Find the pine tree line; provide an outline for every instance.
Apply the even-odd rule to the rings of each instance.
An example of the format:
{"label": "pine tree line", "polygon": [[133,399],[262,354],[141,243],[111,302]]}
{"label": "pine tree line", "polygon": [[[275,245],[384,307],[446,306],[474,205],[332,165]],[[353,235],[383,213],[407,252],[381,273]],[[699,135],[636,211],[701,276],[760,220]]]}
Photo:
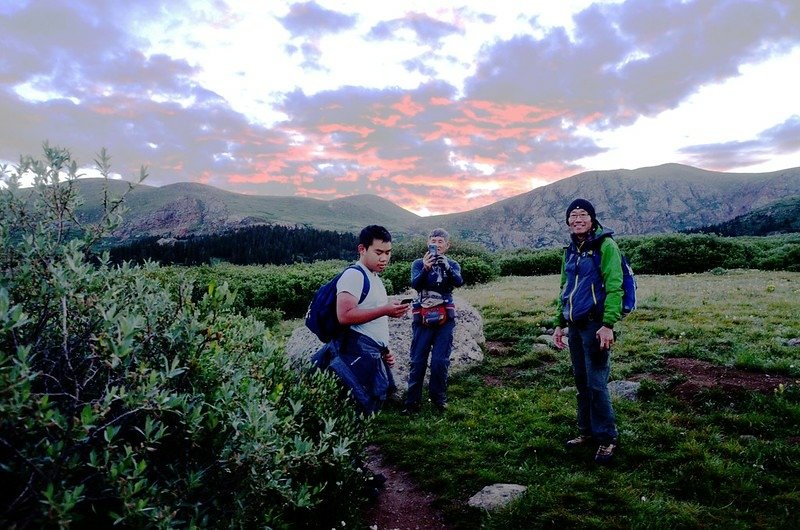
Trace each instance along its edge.
{"label": "pine tree line", "polygon": [[354,234],[303,227],[292,227],[268,225],[259,225],[236,229],[218,234],[195,236],[178,239],[164,239],[156,236],[140,238],[109,249],[112,261],[118,263],[129,261],[140,263],[148,259],[164,264],[199,265],[218,260],[240,265],[263,264],[287,264],[332,259],[354,260],[358,239]]}

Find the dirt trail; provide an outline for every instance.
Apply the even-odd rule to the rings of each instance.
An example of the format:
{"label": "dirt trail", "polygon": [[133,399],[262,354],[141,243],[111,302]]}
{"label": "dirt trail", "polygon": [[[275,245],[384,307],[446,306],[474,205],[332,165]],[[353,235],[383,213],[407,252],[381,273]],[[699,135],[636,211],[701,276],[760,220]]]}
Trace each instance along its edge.
{"label": "dirt trail", "polygon": [[431,505],[436,498],[433,494],[421,490],[407,473],[387,464],[384,459],[378,447],[372,446],[368,449],[369,469],[375,473],[382,473],[386,476],[387,480],[376,501],[369,507],[366,515],[367,527],[373,530],[451,530],[454,528],[445,522],[442,513]]}

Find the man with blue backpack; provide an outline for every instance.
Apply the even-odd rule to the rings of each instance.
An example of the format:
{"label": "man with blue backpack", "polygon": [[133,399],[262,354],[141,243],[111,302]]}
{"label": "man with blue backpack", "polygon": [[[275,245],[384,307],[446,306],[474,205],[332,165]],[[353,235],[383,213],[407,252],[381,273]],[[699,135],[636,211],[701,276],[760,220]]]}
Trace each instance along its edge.
{"label": "man with blue backpack", "polygon": [[[560,287],[553,339],[557,348],[565,349],[564,328],[568,327],[568,341],[577,393],[577,412],[578,436],[566,442],[568,448],[597,444],[597,451],[594,458],[597,463],[607,463],[612,459],[618,443],[618,432],[608,389],[611,348],[615,341],[614,326],[635,304],[635,285],[631,270],[612,237],[613,231],[602,227],[597,220],[594,206],[587,200],[578,198],[571,202],[566,211],[566,222],[570,230],[571,242],[566,248],[562,261]],[[623,284],[624,276],[628,290],[627,297]],[[623,308],[624,297],[627,302]]]}
{"label": "man with blue backpack", "polygon": [[389,394],[395,388],[390,368],[395,362],[389,348],[389,336],[388,317],[399,318],[407,312],[411,305],[389,300],[384,286],[378,274],[384,270],[389,263],[392,249],[391,235],[383,226],[369,225],[360,232],[358,248],[359,260],[319,290],[312,301],[306,319],[306,325],[327,345],[315,355],[314,363],[321,368],[327,368],[334,372],[349,389],[360,411],[367,415],[378,411]]}

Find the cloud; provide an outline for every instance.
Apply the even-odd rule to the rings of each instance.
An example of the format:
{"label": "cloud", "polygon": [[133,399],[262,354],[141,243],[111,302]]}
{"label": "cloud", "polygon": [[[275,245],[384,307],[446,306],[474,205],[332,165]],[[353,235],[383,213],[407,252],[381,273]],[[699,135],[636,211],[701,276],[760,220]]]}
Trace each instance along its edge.
{"label": "cloud", "polygon": [[[160,54],[148,57],[132,47],[132,41],[111,24],[122,14],[84,5],[69,9],[66,2],[35,2],[14,15],[20,25],[4,23],[0,27],[8,42],[21,53],[4,63],[3,78],[12,80],[0,94],[0,111],[9,126],[0,128],[0,142],[3,158],[13,159],[15,153],[39,153],[42,141],[71,148],[78,161],[88,163],[101,147],[107,147],[114,161],[122,161],[122,167],[115,165],[114,170],[130,175],[142,164],[150,168],[152,184],[194,180],[213,180],[216,174],[231,171],[246,172],[251,161],[270,152],[279,152],[287,141],[283,133],[254,126],[243,116],[231,110],[226,101],[192,80],[196,69],[185,62]],[[61,22],[51,31],[28,33],[33,26],[55,16]],[[71,34],[62,33],[63,26],[70,28]]]}
{"label": "cloud", "polygon": [[466,83],[467,97],[513,103],[526,103],[567,110],[570,118],[601,129],[630,124],[640,116],[653,116],[675,107],[705,84],[737,75],[742,64],[762,59],[779,50],[785,50],[800,43],[800,34],[796,33],[799,9],[784,2],[754,2],[749,0],[676,2],[665,0],[630,0],[622,4],[594,5],[575,16],[574,41],[563,28],[552,29],[541,40],[529,35],[514,37],[486,49],[480,59],[476,75]]}
{"label": "cloud", "polygon": [[409,13],[405,17],[381,22],[375,25],[368,34],[368,38],[379,40],[387,40],[394,37],[403,30],[409,30],[414,33],[416,39],[429,46],[436,46],[441,39],[453,34],[463,33],[463,29],[454,24],[435,19],[423,13]]}
{"label": "cloud", "polygon": [[[426,197],[428,210],[446,211],[449,202],[465,199],[493,199],[514,187],[518,193],[530,190],[527,180],[519,178],[519,172],[538,166],[561,169],[558,175],[565,176],[570,169],[580,169],[568,164],[543,166],[555,158],[569,160],[595,153],[599,150],[592,142],[563,132],[560,127],[560,112],[529,105],[499,105],[491,102],[455,99],[455,88],[442,83],[433,83],[412,91],[395,89],[369,90],[352,87],[308,96],[297,90],[285,99],[281,110],[291,117],[282,127],[302,132],[306,145],[326,146],[310,156],[330,170],[319,175],[322,181],[334,169],[347,162],[349,170],[359,172],[368,191],[376,194],[382,185],[410,186]],[[488,174],[503,185],[502,189],[476,193]]]}
{"label": "cloud", "polygon": [[292,4],[287,15],[278,19],[286,29],[290,31],[294,36],[317,37],[327,33],[337,33],[352,28],[356,21],[356,16],[349,16],[339,12],[323,8],[315,2],[309,2]]}
{"label": "cloud", "polygon": [[295,3],[290,6],[288,14],[282,17],[275,17],[291,35],[296,40],[300,40],[299,45],[292,43],[287,44],[283,49],[290,55],[300,53],[303,59],[300,65],[303,69],[326,71],[321,62],[323,54],[321,39],[327,35],[340,33],[353,28],[357,21],[357,17],[326,9],[312,1],[303,3]]}
{"label": "cloud", "polygon": [[764,144],[774,148],[780,153],[789,153],[797,151],[800,147],[800,115],[793,115],[784,122],[771,128],[766,130],[759,135],[759,140]]}
{"label": "cloud", "polygon": [[778,153],[791,153],[800,150],[800,116],[794,115],[784,122],[761,132],[755,139],[751,140],[699,145],[684,148],[679,151],[689,156],[689,163],[711,169],[726,171],[736,168],[749,166],[761,163]]}

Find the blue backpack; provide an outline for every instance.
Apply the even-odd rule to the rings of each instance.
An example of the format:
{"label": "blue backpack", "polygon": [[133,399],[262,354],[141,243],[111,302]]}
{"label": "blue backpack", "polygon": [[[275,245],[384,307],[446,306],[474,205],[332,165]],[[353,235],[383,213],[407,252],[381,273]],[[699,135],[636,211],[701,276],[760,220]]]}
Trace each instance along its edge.
{"label": "blue backpack", "polygon": [[[621,317],[624,317],[636,309],[636,293],[637,285],[633,270],[626,256],[620,252],[621,256],[622,268],[623,275],[622,284],[623,293],[622,298],[622,306]],[[594,257],[594,262],[599,271],[600,267],[600,251],[592,253]]]}
{"label": "blue backpack", "polygon": [[305,324],[323,343],[327,343],[343,333],[349,327],[339,324],[336,308],[337,292],[336,284],[346,270],[352,268],[359,270],[365,278],[358,304],[362,303],[368,294],[370,285],[366,272],[359,265],[350,265],[328,282],[321,286],[314,295],[308,308],[305,318]]}

